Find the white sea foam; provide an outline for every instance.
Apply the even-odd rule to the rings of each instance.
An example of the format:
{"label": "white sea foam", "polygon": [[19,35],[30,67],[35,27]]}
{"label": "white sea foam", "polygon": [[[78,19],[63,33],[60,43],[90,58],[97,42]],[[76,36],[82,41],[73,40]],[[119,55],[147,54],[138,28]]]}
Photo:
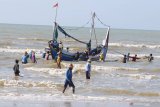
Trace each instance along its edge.
{"label": "white sea foam", "polygon": [[[60,75],[64,75],[66,73],[66,69],[68,68],[60,69],[56,68],[58,69],[55,68],[42,68],[32,67],[28,67],[24,69],[31,71],[42,72],[47,73],[51,75],[55,75],[53,76],[58,75],[56,76]],[[76,73],[78,71],[75,69],[73,69],[73,73]]]}
{"label": "white sea foam", "polygon": [[109,43],[109,46],[120,47],[125,47],[138,48],[150,48],[151,49],[160,48],[160,45],[156,45],[146,44],[134,44],[120,43]]}
{"label": "white sea foam", "polygon": [[130,77],[137,79],[142,79],[145,80],[143,79],[148,80],[154,79],[159,77],[155,76],[157,75],[144,74],[124,74],[125,76]]}
{"label": "white sea foam", "polygon": [[[102,66],[96,65],[92,65],[92,70],[98,72],[103,72],[115,70],[123,70],[134,71],[138,71],[142,69],[139,68],[134,68],[126,67],[122,67],[108,66]],[[74,68],[77,70],[83,70],[83,72],[85,68],[85,64],[74,64]],[[63,63],[63,65],[67,67],[69,64],[67,63]]]}
{"label": "white sea foam", "polygon": [[42,51],[38,49],[26,49],[14,48],[9,47],[5,48],[0,48],[0,52],[4,52],[13,53],[24,53],[26,50],[28,52],[32,50],[36,52],[37,53],[42,53]]}
{"label": "white sea foam", "polygon": [[50,68],[41,68],[33,67],[29,67],[24,69],[31,71],[42,72],[47,73],[51,75],[64,75],[66,71],[66,69],[62,69]]}
{"label": "white sea foam", "polygon": [[14,80],[0,79],[0,86],[11,87],[17,86],[20,87],[40,87],[55,88],[56,87],[56,83],[55,83],[51,81],[39,81],[41,82],[35,81],[28,81],[18,80]]}
{"label": "white sea foam", "polygon": [[17,93],[11,93],[3,94],[5,93],[0,93],[0,98],[1,100],[14,101],[18,99],[18,101],[26,101],[37,102],[42,101],[40,102],[56,101],[87,101],[85,102],[90,101],[103,101],[103,102],[105,101],[126,102],[143,103],[160,103],[160,100],[156,98],[143,98],[141,97],[142,98],[137,97],[139,98],[134,97],[134,99],[132,96],[132,98],[120,96],[109,96],[105,97],[101,96],[102,97],[98,96],[87,96],[75,95],[71,95],[73,94],[66,96],[67,95],[57,94],[41,94],[43,95],[37,94],[39,95],[35,94],[22,94],[15,92]]}
{"label": "white sea foam", "polygon": [[36,57],[39,57],[39,59],[42,55],[43,51],[42,50],[44,49],[39,50],[41,49],[24,49],[14,48],[9,47],[5,48],[0,48],[0,52],[11,53],[18,53],[23,54],[26,50],[28,53],[32,50],[35,51],[36,55]]}

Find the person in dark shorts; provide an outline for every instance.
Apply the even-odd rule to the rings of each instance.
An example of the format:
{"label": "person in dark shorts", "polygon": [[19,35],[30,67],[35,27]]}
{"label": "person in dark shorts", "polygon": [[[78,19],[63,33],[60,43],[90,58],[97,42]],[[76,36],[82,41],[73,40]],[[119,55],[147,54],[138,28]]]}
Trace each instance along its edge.
{"label": "person in dark shorts", "polygon": [[66,78],[64,86],[63,93],[64,93],[68,85],[70,85],[68,86],[73,88],[73,93],[75,93],[75,87],[72,81],[72,74],[73,64],[70,64],[68,69],[66,73]]}
{"label": "person in dark shorts", "polygon": [[19,66],[18,62],[19,64],[19,60],[16,59],[15,62],[15,64],[13,68],[15,76],[20,76]]}
{"label": "person in dark shorts", "polygon": [[86,75],[86,79],[90,79],[91,66],[91,60],[89,58],[85,67]]}
{"label": "person in dark shorts", "polygon": [[123,58],[123,63],[126,63],[127,61],[127,56],[125,54]]}

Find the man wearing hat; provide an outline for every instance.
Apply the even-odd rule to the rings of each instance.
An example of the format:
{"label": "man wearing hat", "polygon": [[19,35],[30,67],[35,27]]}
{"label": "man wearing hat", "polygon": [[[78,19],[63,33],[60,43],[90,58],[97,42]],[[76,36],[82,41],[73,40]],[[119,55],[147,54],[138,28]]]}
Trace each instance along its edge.
{"label": "man wearing hat", "polygon": [[73,64],[71,64],[70,63],[69,68],[66,73],[66,80],[65,81],[63,93],[64,93],[68,85],[70,85],[68,86],[73,88],[73,93],[75,93],[75,87],[72,81],[72,74]]}
{"label": "man wearing hat", "polygon": [[91,67],[91,60],[89,58],[85,67],[86,75],[86,79],[90,79],[90,75]]}

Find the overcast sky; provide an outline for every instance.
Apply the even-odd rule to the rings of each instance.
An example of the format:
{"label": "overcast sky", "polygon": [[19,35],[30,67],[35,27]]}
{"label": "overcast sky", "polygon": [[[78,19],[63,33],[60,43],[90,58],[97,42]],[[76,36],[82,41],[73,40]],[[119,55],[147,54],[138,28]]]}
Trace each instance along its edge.
{"label": "overcast sky", "polygon": [[[57,0],[57,1],[53,0],[0,0],[0,23],[6,23],[23,24],[44,25],[50,25],[54,22],[55,12],[56,9],[51,7],[58,1],[58,4],[59,2],[58,13],[57,21],[60,25],[67,26],[80,26],[87,22],[91,16],[91,12],[95,11],[97,15],[105,24],[109,25],[113,28],[137,29],[143,29],[160,30],[160,0]],[[96,26],[101,27],[100,23],[96,23]]]}

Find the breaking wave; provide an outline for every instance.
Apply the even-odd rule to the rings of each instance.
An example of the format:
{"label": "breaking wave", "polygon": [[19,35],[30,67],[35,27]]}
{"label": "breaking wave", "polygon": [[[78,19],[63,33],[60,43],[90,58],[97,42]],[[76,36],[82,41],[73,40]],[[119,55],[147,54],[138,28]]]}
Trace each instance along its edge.
{"label": "breaking wave", "polygon": [[55,88],[56,87],[56,83],[55,83],[51,81],[39,81],[41,82],[35,81],[28,81],[18,80],[14,80],[0,79],[0,86],[3,87],[1,86],[10,87],[15,87],[13,86],[18,87],[16,86],[21,87],[40,87]]}
{"label": "breaking wave", "polygon": [[[62,64],[66,67],[62,69],[50,68],[43,68],[31,67],[23,68],[29,71],[43,72],[48,74],[51,75],[57,76],[62,75],[64,75],[66,72],[66,70],[69,65],[68,63],[64,63]],[[134,71],[140,71],[143,69],[137,68],[122,67],[117,67],[107,66],[109,67],[105,66],[100,66],[92,65],[92,71],[97,72],[103,72],[114,71],[119,70]],[[84,72],[85,70],[85,64],[74,64],[73,74],[74,73],[78,73],[76,72],[80,71]]]}
{"label": "breaking wave", "polygon": [[33,94],[29,94],[7,93],[8,94],[1,93],[0,96],[1,96],[0,99],[3,100],[8,100],[6,101],[10,100],[13,101],[19,99],[19,101],[40,101],[44,102],[53,101],[113,101],[124,102],[128,103],[126,102],[144,103],[160,103],[160,100],[157,98],[133,98],[132,96],[132,98],[121,96],[117,97],[119,96],[110,96],[106,97],[100,96],[102,97],[98,96],[89,96],[75,95],[77,94],[73,95],[71,94],[67,96],[62,94],[49,94],[41,95]]}
{"label": "breaking wave", "polygon": [[50,40],[48,39],[36,38],[17,38],[20,40],[28,40],[41,41],[46,41],[46,42]]}
{"label": "breaking wave", "polygon": [[135,48],[148,48],[153,49],[160,48],[160,45],[156,45],[144,44],[132,44],[118,43],[109,43],[109,46],[116,47],[122,47]]}

